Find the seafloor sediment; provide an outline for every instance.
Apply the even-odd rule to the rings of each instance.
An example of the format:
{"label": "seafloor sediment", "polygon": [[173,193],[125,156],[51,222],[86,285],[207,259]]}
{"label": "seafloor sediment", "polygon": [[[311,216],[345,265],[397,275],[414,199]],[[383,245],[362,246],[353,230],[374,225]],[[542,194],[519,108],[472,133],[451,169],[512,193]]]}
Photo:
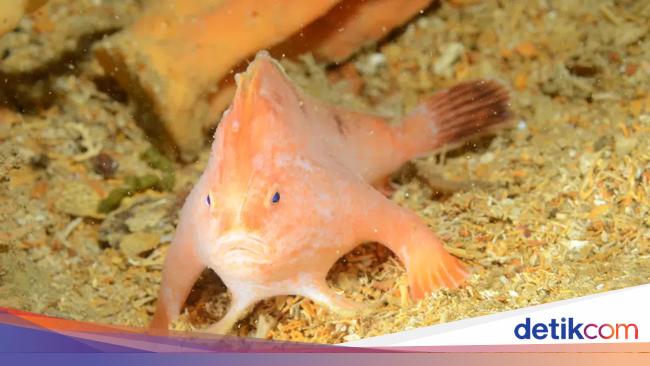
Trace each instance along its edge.
{"label": "seafloor sediment", "polygon": [[[394,116],[404,115],[424,96],[463,79],[495,78],[512,90],[512,104],[517,116],[512,128],[453,151],[436,153],[412,162],[394,176],[399,186],[392,199],[418,213],[443,240],[448,250],[463,260],[473,270],[466,286],[458,290],[438,290],[419,303],[409,301],[403,267],[385,247],[366,243],[344,257],[330,272],[330,284],[354,300],[375,302],[365,313],[350,318],[340,317],[301,297],[279,297],[260,303],[232,334],[292,340],[333,343],[574,297],[650,282],[650,28],[650,3],[641,1],[453,1],[426,12],[385,42],[364,51],[342,66],[327,69],[306,55],[297,61],[283,61],[291,76],[311,94],[356,108]],[[202,170],[209,150],[207,145],[198,163],[185,166],[169,164],[150,150],[150,143],[134,121],[128,100],[86,51],[104,33],[121,28],[141,8],[138,0],[96,2],[52,0],[48,19],[24,19],[19,30],[0,38],[0,74],[14,85],[0,86],[5,106],[0,109],[0,305],[84,321],[145,326],[152,315],[163,260],[183,199]],[[227,305],[228,295],[214,274],[206,273],[196,286],[176,329],[198,329],[219,318]],[[123,200],[118,209],[106,214],[96,212],[98,204],[112,189],[140,183],[140,192]],[[127,177],[168,177],[173,173],[176,182],[172,191],[147,189],[147,184]]]}

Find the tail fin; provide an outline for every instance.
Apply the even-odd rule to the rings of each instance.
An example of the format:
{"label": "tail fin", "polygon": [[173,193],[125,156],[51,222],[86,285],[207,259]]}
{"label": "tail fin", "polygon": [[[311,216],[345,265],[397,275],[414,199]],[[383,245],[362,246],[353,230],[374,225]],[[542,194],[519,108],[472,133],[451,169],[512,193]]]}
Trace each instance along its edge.
{"label": "tail fin", "polygon": [[506,125],[511,116],[508,92],[505,88],[495,81],[487,80],[477,80],[458,84],[451,88],[437,93],[421,104],[403,122],[399,127],[406,149],[416,156],[450,145],[459,145],[474,137],[489,133]]}
{"label": "tail fin", "polygon": [[421,245],[423,243],[418,243],[419,245],[414,245],[410,247],[405,262],[411,296],[414,300],[422,299],[425,295],[438,288],[456,288],[463,284],[468,274],[462,262],[447,252],[440,244],[436,245]]}

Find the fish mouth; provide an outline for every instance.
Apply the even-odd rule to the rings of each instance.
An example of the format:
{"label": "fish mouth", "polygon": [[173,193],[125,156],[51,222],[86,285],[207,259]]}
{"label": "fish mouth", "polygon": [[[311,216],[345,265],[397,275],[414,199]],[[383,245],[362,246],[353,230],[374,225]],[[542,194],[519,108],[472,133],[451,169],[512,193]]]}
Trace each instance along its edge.
{"label": "fish mouth", "polygon": [[250,242],[254,243],[258,245],[264,245],[264,241],[257,235],[246,232],[238,231],[230,232],[223,235],[217,240],[217,243],[220,247],[223,246],[227,247],[237,243],[246,242]]}
{"label": "fish mouth", "polygon": [[226,265],[260,265],[269,261],[269,255],[272,250],[263,239],[256,235],[246,232],[230,232],[220,237],[217,241],[217,249],[214,254],[218,257],[220,262]]}

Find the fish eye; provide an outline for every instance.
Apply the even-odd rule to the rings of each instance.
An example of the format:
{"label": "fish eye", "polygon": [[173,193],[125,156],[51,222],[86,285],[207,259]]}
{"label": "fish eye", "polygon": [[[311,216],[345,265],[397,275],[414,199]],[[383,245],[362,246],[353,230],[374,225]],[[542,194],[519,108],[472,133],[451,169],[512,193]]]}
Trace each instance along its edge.
{"label": "fish eye", "polygon": [[208,206],[211,206],[211,199],[210,195],[207,195],[206,198],[206,202]]}
{"label": "fish eye", "polygon": [[277,204],[280,200],[280,196],[279,192],[276,191],[273,195],[271,199],[271,201],[273,204]]}

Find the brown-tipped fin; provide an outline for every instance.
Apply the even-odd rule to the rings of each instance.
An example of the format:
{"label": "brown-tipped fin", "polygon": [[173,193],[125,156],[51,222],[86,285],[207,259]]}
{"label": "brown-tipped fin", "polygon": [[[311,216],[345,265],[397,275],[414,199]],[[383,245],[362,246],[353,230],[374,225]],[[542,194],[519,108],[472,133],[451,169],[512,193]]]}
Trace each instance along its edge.
{"label": "brown-tipped fin", "polygon": [[406,148],[416,156],[451,145],[456,146],[461,144],[472,138],[492,132],[497,129],[506,126],[512,115],[510,108],[508,91],[496,81],[486,80],[478,80],[462,83],[435,94],[417,107],[411,115],[406,118],[400,127]]}

